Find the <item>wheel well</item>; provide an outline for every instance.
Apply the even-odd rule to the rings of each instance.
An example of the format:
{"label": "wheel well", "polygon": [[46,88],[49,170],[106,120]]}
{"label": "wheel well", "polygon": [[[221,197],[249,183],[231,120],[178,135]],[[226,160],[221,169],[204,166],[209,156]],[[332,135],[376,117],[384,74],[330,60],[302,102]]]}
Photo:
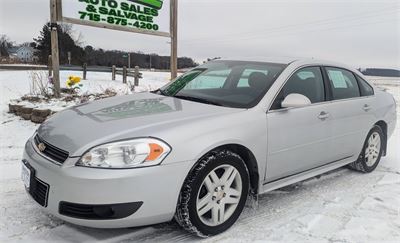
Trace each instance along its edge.
{"label": "wheel well", "polygon": [[382,130],[383,134],[385,138],[384,141],[383,152],[383,156],[387,155],[386,154],[387,148],[387,125],[385,121],[382,120],[378,121],[378,122],[373,125],[375,125],[379,126]]}
{"label": "wheel well", "polygon": [[258,165],[256,159],[254,155],[249,149],[242,145],[236,144],[226,144],[228,145],[223,145],[212,150],[215,150],[226,149],[238,154],[244,161],[246,165],[249,172],[251,189],[253,194],[258,194],[259,176]]}

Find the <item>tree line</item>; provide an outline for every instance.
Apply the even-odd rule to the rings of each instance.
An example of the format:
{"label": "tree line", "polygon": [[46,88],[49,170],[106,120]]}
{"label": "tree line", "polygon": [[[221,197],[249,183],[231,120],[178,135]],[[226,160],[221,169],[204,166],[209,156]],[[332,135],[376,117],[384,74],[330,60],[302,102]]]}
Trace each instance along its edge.
{"label": "tree line", "polygon": [[[109,66],[116,65],[117,67],[128,66],[128,53],[116,50],[110,50],[96,49],[91,46],[86,46],[84,49],[85,56],[86,58],[85,62],[89,65],[96,66]],[[130,52],[130,63],[131,67],[138,66],[142,68],[169,69],[170,67],[170,56],[160,56],[156,54],[146,54],[138,52]],[[191,58],[185,57],[179,57],[178,60],[178,68],[188,68],[193,67],[197,65]]]}
{"label": "tree line", "polygon": [[[117,67],[128,66],[128,54],[129,53],[117,50],[106,50],[88,45],[84,46],[82,45],[81,36],[74,39],[72,25],[66,24],[57,25],[58,34],[59,54],[60,65],[64,65],[69,64],[68,55],[69,51],[71,55],[71,65],[77,65],[81,66],[85,63],[89,66],[109,66],[116,65]],[[146,54],[139,52],[130,52],[131,63],[131,67],[138,66],[142,68],[169,69],[170,67],[170,56],[160,56],[156,54]],[[33,39],[34,40],[30,45],[36,49],[35,55],[38,57],[39,64],[47,65],[49,56],[51,53],[51,40],[50,23],[46,23],[42,28],[38,37]],[[178,57],[178,69],[198,66],[193,59],[188,57]],[[4,45],[0,45],[0,52],[6,54],[10,42],[4,42]]]}

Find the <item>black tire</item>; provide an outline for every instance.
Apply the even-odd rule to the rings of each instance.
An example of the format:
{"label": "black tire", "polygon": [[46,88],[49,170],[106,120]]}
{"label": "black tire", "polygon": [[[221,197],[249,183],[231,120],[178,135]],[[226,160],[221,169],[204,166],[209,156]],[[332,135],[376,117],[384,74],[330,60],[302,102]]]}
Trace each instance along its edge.
{"label": "black tire", "polygon": [[[249,174],[244,161],[239,155],[228,150],[212,151],[199,160],[186,178],[181,191],[176,210],[175,219],[182,228],[201,237],[206,237],[218,234],[223,232],[232,226],[236,221],[240,215],[245,205],[249,191]],[[222,165],[231,165],[238,171],[242,181],[242,190],[239,202],[234,212],[226,221],[219,225],[213,226],[209,226],[203,223],[198,215],[196,208],[197,196],[203,182],[208,174],[213,170]]]}
{"label": "black tire", "polygon": [[[358,161],[352,162],[354,163],[349,164],[349,168],[350,168],[357,171],[365,173],[369,173],[375,170],[379,163],[383,153],[384,144],[386,143],[385,138],[385,137],[382,130],[379,126],[375,125],[370,131],[367,136],[366,140],[365,140],[363,148],[357,160]],[[368,142],[371,136],[376,133],[376,134],[379,134],[381,144],[379,153],[376,162],[372,165],[368,165],[366,160],[366,156],[365,155],[368,148]]]}

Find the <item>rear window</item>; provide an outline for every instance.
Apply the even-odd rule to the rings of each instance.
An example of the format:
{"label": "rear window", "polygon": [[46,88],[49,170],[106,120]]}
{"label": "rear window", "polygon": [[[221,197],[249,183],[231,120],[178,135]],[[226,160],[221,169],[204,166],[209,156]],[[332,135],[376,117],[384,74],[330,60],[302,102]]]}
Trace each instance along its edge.
{"label": "rear window", "polygon": [[368,82],[364,80],[364,79],[357,75],[357,78],[359,82],[360,90],[362,96],[370,96],[374,95],[374,91],[372,87],[368,84]]}
{"label": "rear window", "polygon": [[344,69],[330,67],[326,67],[326,69],[328,76],[332,89],[332,94],[334,99],[345,99],[357,97],[360,97],[360,92],[357,80],[353,74],[353,73]]}
{"label": "rear window", "polygon": [[261,68],[259,69],[248,69],[244,70],[238,83],[237,87],[250,87],[249,80],[250,75],[255,72],[260,72],[266,75],[268,75],[268,70],[264,70]]}

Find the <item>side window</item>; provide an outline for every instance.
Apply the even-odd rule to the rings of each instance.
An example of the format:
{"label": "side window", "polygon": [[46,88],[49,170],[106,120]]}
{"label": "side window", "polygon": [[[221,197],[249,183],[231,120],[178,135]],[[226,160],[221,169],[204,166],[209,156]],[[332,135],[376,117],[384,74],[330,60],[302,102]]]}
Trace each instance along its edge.
{"label": "side window", "polygon": [[359,76],[357,76],[358,82],[359,82],[360,90],[362,96],[370,96],[374,95],[374,91],[372,87],[362,78]]}
{"label": "side window", "polygon": [[312,103],[316,103],[325,101],[325,92],[324,83],[320,67],[307,67],[299,70],[291,76],[282,89],[278,95],[271,108],[275,110],[277,109],[281,109],[281,104],[285,97],[290,94],[295,93],[301,94],[309,98]]}
{"label": "side window", "polygon": [[358,97],[360,96],[360,92],[357,81],[355,77],[352,72],[343,69],[330,67],[326,67],[326,69],[332,89],[333,100],[334,99],[336,100],[341,99],[345,99],[349,98]]}
{"label": "side window", "polygon": [[268,76],[268,70],[263,69],[265,70],[249,69],[245,69],[243,72],[237,85],[237,87],[250,87],[249,82],[249,78],[251,74],[255,72],[259,72],[265,74],[267,78]]}
{"label": "side window", "polygon": [[225,82],[231,71],[230,69],[225,69],[227,70],[210,71],[201,76],[197,77],[188,84],[186,85],[184,89],[209,89],[222,88],[225,83]]}

